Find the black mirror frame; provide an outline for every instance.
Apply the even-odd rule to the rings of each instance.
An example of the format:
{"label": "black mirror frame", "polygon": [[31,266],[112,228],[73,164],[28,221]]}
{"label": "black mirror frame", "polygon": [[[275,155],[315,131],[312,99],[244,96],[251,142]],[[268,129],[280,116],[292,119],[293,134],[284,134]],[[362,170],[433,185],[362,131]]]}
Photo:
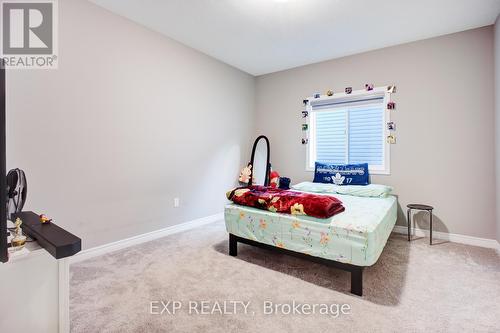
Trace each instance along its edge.
{"label": "black mirror frame", "polygon": [[255,153],[257,145],[261,139],[264,139],[266,143],[267,147],[267,162],[266,173],[264,181],[264,186],[269,186],[269,174],[271,169],[270,158],[270,146],[269,139],[265,136],[264,135],[260,135],[254,142],[254,144],[252,150],[251,159],[250,163],[252,167],[249,181],[248,185],[251,186],[253,182],[254,161]]}

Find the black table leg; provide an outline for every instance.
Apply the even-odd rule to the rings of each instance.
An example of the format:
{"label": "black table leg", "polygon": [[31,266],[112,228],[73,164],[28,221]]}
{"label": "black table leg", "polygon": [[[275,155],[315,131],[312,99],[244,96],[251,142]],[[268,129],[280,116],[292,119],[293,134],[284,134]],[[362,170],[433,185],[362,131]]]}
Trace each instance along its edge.
{"label": "black table leg", "polygon": [[236,237],[232,234],[230,232],[229,237],[229,255],[232,256],[237,256],[237,241]]}
{"label": "black table leg", "polygon": [[433,222],[433,215],[432,210],[429,211],[430,215],[430,245],[432,245],[432,238]]}
{"label": "black table leg", "polygon": [[351,293],[360,296],[362,296],[363,289],[362,285],[363,267],[358,267],[360,268],[353,269],[351,272]]}
{"label": "black table leg", "polygon": [[408,232],[408,241],[412,240],[411,239],[411,226],[410,213],[411,209],[407,209],[407,216]]}

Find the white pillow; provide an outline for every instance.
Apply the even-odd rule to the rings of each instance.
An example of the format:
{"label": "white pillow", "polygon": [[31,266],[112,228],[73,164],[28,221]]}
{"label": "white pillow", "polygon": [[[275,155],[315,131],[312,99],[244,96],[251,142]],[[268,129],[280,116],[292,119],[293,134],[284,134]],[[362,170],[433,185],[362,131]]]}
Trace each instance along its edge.
{"label": "white pillow", "polygon": [[292,189],[300,191],[320,193],[334,193],[338,194],[358,196],[363,197],[386,197],[391,192],[393,188],[389,186],[379,184],[359,185],[343,185],[341,186],[333,184],[320,183],[306,182],[301,182],[303,183],[296,184],[291,187]]}

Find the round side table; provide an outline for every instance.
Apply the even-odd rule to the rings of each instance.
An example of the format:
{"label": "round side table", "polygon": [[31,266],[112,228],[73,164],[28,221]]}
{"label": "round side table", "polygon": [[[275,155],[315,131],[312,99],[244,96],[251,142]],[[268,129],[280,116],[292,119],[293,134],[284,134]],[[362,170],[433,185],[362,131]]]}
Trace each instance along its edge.
{"label": "round side table", "polygon": [[429,212],[430,220],[430,245],[432,245],[432,233],[433,215],[432,210],[433,212],[433,207],[428,205],[420,204],[408,204],[407,207],[408,232],[408,241],[412,240],[411,239],[411,211],[414,210],[418,210],[425,211]]}

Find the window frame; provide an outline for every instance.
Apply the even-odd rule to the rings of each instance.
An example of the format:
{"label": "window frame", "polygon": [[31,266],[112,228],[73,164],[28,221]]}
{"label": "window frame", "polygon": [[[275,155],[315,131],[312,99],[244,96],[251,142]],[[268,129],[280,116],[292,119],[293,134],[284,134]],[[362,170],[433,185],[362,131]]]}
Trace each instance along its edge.
{"label": "window frame", "polygon": [[[309,102],[306,106],[306,111],[308,111],[307,123],[308,127],[308,142],[306,152],[306,171],[310,171],[314,172],[314,166],[313,155],[315,151],[315,140],[311,139],[315,137],[315,122],[311,120],[315,117],[315,113],[320,111],[313,111],[311,102],[316,101],[333,101],[348,98],[355,100],[364,98],[372,96],[383,95],[383,99],[382,104],[384,108],[384,117],[382,122],[383,130],[382,129],[383,137],[383,160],[384,162],[382,166],[369,166],[369,170],[370,174],[381,175],[390,175],[390,149],[391,144],[387,142],[387,136],[392,133],[387,128],[387,123],[390,122],[390,111],[387,107],[387,104],[390,100],[390,94],[387,90],[387,86],[377,87],[370,91],[362,90],[352,91],[352,94],[341,93],[337,93],[332,96],[323,96],[319,98],[310,97],[308,98]],[[347,125],[346,134],[348,136],[349,127]],[[348,150],[346,150],[346,155],[348,154]]]}

